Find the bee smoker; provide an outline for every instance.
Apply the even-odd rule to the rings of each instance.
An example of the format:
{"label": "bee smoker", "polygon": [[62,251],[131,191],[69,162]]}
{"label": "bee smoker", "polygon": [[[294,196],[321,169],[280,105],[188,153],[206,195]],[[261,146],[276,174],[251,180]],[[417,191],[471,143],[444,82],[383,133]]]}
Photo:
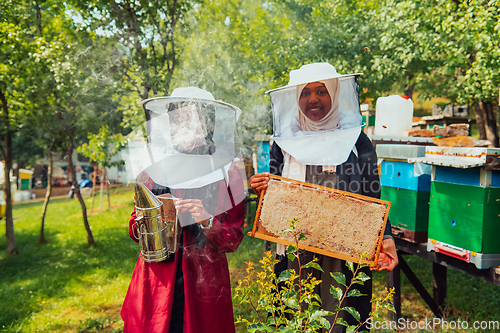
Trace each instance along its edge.
{"label": "bee smoker", "polygon": [[146,262],[159,262],[167,259],[177,251],[179,247],[179,239],[182,232],[175,207],[175,200],[180,200],[169,194],[164,194],[160,196],[155,196],[141,181],[135,180],[135,208],[137,217],[136,220],[136,228],[138,235],[136,237],[139,241],[141,249],[141,257]]}

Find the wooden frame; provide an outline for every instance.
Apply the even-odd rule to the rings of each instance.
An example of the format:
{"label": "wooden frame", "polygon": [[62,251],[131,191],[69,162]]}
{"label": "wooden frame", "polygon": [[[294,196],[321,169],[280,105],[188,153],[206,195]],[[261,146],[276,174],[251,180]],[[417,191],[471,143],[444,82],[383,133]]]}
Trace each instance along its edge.
{"label": "wooden frame", "polygon": [[[376,246],[375,255],[370,259],[363,259],[339,253],[332,252],[327,250],[310,246],[299,242],[299,248],[316,253],[349,261],[366,263],[374,267],[376,266],[381,247],[382,241],[391,203],[390,202],[361,195],[354,193],[329,188],[322,186],[299,181],[274,175],[270,175],[270,178],[310,188],[323,190],[328,192],[340,194],[340,195],[354,198],[362,201],[374,203],[387,206],[383,219],[383,223],[381,229],[379,230],[378,241]],[[258,227],[261,223],[260,218],[265,195],[268,191],[264,190],[260,194],[258,207],[257,210],[252,231],[247,234],[250,236],[286,245],[295,245],[295,243],[291,241],[259,232]]]}

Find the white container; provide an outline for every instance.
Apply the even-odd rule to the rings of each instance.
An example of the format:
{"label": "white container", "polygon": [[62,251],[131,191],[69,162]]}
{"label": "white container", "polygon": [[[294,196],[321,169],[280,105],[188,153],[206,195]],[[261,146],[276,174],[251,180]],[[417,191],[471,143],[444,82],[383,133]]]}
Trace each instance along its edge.
{"label": "white container", "polygon": [[13,197],[14,202],[18,202],[22,201],[23,197],[22,198],[22,193],[20,192],[15,192],[14,196]]}
{"label": "white container", "polygon": [[376,104],[375,125],[374,134],[378,136],[408,136],[408,131],[410,131],[412,127],[413,109],[413,101],[402,97],[398,95],[392,95],[390,96],[378,98]]}
{"label": "white container", "polygon": [[22,197],[22,201],[26,201],[30,200],[31,196],[31,192],[29,191],[21,191]]}

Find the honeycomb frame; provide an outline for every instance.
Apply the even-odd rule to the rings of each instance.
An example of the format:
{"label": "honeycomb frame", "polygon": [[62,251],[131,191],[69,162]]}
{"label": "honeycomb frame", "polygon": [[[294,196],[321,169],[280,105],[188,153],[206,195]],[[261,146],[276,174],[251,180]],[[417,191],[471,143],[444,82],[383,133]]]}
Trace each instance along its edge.
{"label": "honeycomb frame", "polygon": [[[386,201],[348,192],[277,176],[271,175],[267,188],[261,192],[252,231],[248,235],[265,240],[287,245],[296,244],[292,235],[279,232],[284,229],[289,229],[288,221],[292,218],[298,218],[297,233],[303,232],[307,238],[299,242],[299,248],[313,252],[349,261],[366,263],[376,267],[391,203]],[[350,224],[340,223],[338,219],[352,218]],[[280,195],[279,191],[283,191],[286,195]],[[327,209],[319,208],[323,204]]]}

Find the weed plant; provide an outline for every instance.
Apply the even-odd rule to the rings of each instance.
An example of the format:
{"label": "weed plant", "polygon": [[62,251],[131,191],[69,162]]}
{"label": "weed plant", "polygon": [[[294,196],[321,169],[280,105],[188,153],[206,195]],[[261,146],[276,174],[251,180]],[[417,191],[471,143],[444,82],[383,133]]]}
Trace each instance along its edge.
{"label": "weed plant", "polygon": [[[299,242],[307,237],[303,234],[296,231],[296,227],[299,222],[296,218],[289,221],[290,228],[282,231],[284,233],[290,233],[294,238],[294,245],[289,245],[286,252],[288,259],[298,261],[298,273],[293,269],[284,270],[278,277],[273,269],[279,260],[273,260],[271,252],[267,252],[260,261],[261,267],[260,271],[255,271],[253,262],[248,262],[244,279],[238,281],[238,285],[235,289],[235,297],[242,304],[249,304],[258,318],[251,321],[240,316],[237,321],[246,324],[248,332],[277,332],[281,333],[292,332],[314,333],[321,329],[326,329],[331,333],[335,325],[345,325],[348,333],[357,332],[365,323],[356,309],[343,305],[346,298],[364,296],[359,290],[354,288],[356,284],[362,285],[371,278],[359,269],[369,265],[360,263],[356,265],[350,261],[346,261],[346,265],[353,274],[351,281],[346,281],[345,275],[339,272],[330,272],[331,276],[344,288],[330,286],[330,293],[339,302],[335,312],[326,311],[321,308],[321,299],[314,289],[323,281],[318,280],[310,274],[304,279],[300,278],[303,269],[311,268],[323,271],[316,258],[306,263],[301,263],[299,253]],[[385,309],[395,312],[392,303],[393,289],[381,298],[374,295],[371,301],[374,309],[370,314],[370,318],[381,309]],[[360,324],[350,325],[338,316],[341,311],[346,311]],[[325,316],[335,316],[332,325]],[[253,294],[257,295],[257,302]]]}

